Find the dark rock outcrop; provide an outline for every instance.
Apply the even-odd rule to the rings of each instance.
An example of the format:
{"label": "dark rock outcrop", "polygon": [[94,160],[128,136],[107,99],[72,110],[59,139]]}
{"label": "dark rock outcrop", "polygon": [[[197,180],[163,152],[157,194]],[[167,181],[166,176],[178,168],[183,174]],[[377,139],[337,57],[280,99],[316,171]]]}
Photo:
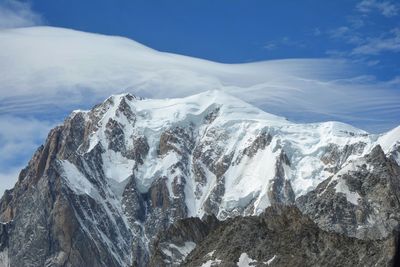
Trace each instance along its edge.
{"label": "dark rock outcrop", "polygon": [[[85,128],[82,124],[80,114],[67,119],[63,126],[58,126],[50,132],[44,146],[39,148],[28,165],[21,173],[17,183],[13,190],[6,193],[1,201],[0,220],[10,226],[3,230],[2,238],[7,237],[8,263],[12,266],[119,266],[130,262],[131,246],[131,233],[118,210],[114,210],[110,204],[113,198],[102,183],[105,182],[100,169],[101,159],[95,156],[100,147],[93,149],[91,153],[83,156],[77,153],[85,135]],[[71,162],[80,173],[86,174],[88,178],[92,179],[97,201],[90,196],[73,192],[65,179],[65,169],[61,166],[63,162]]]}
{"label": "dark rock outcrop", "polygon": [[203,241],[205,237],[209,234],[211,230],[215,229],[220,223],[215,216],[211,215],[212,216],[206,216],[202,219],[198,218],[189,218],[180,220],[172,225],[164,232],[159,233],[155,239],[153,245],[154,249],[149,266],[155,267],[164,266],[180,266],[185,258],[197,244]]}
{"label": "dark rock outcrop", "polygon": [[257,217],[239,217],[228,219],[217,225],[195,248],[186,258],[183,266],[200,266],[208,262],[212,266],[237,266],[240,259],[247,258],[251,266],[392,266],[396,252],[396,242],[395,237],[380,241],[374,240],[361,240],[334,233],[327,232],[320,229],[312,220],[305,216],[294,206],[278,206],[268,207],[265,212]]}

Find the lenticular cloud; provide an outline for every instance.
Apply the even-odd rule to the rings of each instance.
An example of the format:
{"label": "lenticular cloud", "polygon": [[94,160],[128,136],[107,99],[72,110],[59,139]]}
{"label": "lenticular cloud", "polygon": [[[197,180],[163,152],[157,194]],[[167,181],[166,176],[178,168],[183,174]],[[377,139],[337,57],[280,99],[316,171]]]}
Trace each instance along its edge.
{"label": "lenticular cloud", "polygon": [[325,59],[298,59],[278,60],[244,64],[224,64],[157,51],[126,38],[93,34],[59,28],[45,27],[33,27],[29,28],[0,30],[0,114],[48,114],[50,109],[53,114],[64,114],[75,108],[87,108],[112,94],[123,92],[130,92],[144,97],[159,98],[187,96],[208,90],[221,90],[236,96],[269,112],[299,121],[337,120],[347,122],[370,131],[379,132],[395,127],[400,121],[395,114],[400,114],[400,93],[394,89],[395,84],[378,82],[372,79],[353,78],[358,74],[344,61]]}

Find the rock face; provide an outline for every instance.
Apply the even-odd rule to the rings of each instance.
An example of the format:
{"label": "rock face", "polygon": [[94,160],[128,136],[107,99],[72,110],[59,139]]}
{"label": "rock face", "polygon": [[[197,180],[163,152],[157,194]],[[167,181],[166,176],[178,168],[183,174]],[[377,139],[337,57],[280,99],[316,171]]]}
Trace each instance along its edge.
{"label": "rock face", "polygon": [[[26,168],[22,170],[14,188],[6,192],[0,201],[0,266],[127,266],[131,265],[142,266],[168,261],[175,264],[182,262],[185,256],[211,228],[198,219],[193,219],[193,227],[200,226],[199,231],[187,224],[187,239],[171,236],[175,233],[167,231],[165,237],[158,235],[180,219],[210,215],[222,220],[238,216],[257,216],[271,205],[281,204],[291,205],[296,202],[300,208],[318,222],[323,228],[359,237],[384,237],[397,226],[398,158],[400,131],[396,129],[384,135],[372,135],[343,123],[294,124],[283,118],[266,113],[237,99],[217,91],[212,91],[181,99],[155,100],[139,99],[129,94],[113,96],[88,111],[74,111],[65,121],[50,132],[44,145],[37,150]],[[357,160],[367,161],[366,168],[339,178]],[[333,219],[331,206],[338,206],[340,217],[338,223]],[[351,206],[355,192],[361,196],[359,208]],[[357,227],[372,226],[371,220],[375,220],[376,229],[363,231]],[[328,188],[321,198],[311,195],[324,190],[324,186]],[[379,151],[373,150],[378,144],[383,148]],[[351,197],[346,200],[340,190]],[[393,197],[384,199],[389,192]]]}
{"label": "rock face", "polygon": [[310,216],[318,223],[321,228],[365,239],[374,239],[385,238],[395,230],[398,230],[400,219],[400,168],[395,161],[390,158],[386,157],[381,147],[377,145],[368,155],[348,163],[345,167],[333,176],[322,183],[314,190],[303,196],[300,196],[297,200],[297,204],[302,211]]}
{"label": "rock face", "polygon": [[[22,171],[14,189],[6,193],[2,200],[1,220],[6,222],[6,229],[1,236],[6,236],[9,266],[121,266],[130,262],[132,236],[121,210],[116,209],[112,202],[117,200],[112,192],[108,191],[97,168],[99,150],[93,150],[91,154],[82,156],[76,153],[79,134],[74,126],[75,120],[71,120],[51,131],[45,145],[39,148],[27,167]],[[66,175],[70,176],[71,180],[63,179]],[[77,182],[73,186],[68,182]]]}
{"label": "rock face", "polygon": [[[237,217],[228,219],[215,225],[205,238],[199,242],[195,248],[190,252],[181,266],[392,266],[396,253],[395,238],[377,241],[369,240],[361,240],[335,233],[331,233],[321,230],[313,221],[303,214],[294,206],[273,205],[259,216]],[[178,228],[182,230],[174,235],[184,235],[186,228]],[[205,225],[201,225],[198,229],[204,229]],[[188,219],[184,219],[185,223],[188,223]],[[173,226],[174,230],[179,226]]]}
{"label": "rock face", "polygon": [[190,252],[210,234],[210,232],[219,226],[220,222],[215,216],[211,215],[212,216],[206,216],[202,219],[194,217],[183,219],[178,221],[172,225],[164,232],[160,232],[156,238],[155,238],[153,246],[154,248],[149,266],[159,267],[160,266],[180,266]]}

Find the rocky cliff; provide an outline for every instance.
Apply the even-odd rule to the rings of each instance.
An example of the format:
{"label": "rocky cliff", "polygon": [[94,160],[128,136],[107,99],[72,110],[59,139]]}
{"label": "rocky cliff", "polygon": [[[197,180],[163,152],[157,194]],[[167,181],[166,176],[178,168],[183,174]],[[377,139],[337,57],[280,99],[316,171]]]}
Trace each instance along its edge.
{"label": "rocky cliff", "polygon": [[350,162],[343,168],[333,176],[322,183],[318,187],[307,194],[297,199],[297,204],[303,213],[307,214],[318,223],[320,227],[326,230],[333,231],[364,239],[376,239],[385,238],[393,233],[393,230],[398,230],[400,219],[400,168],[394,160],[386,156],[380,146],[376,146],[369,154],[356,160]]}
{"label": "rocky cliff", "polygon": [[396,250],[396,238],[390,238],[382,240],[361,240],[332,232],[323,231],[310,219],[293,206],[286,206],[274,205],[258,216],[238,217],[228,219],[218,224],[191,250],[186,259],[180,266],[290,266],[393,266]]}

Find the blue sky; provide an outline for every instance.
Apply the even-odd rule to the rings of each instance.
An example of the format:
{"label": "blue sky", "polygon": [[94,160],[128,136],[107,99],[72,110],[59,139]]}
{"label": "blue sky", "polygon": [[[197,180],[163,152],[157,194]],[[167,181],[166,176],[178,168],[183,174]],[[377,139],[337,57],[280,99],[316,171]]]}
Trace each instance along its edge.
{"label": "blue sky", "polygon": [[[69,81],[70,74],[75,72],[90,73],[92,65],[87,65],[93,58],[84,53],[82,59],[76,55],[75,64],[60,66],[55,58],[46,59],[46,46],[57,57],[57,42],[53,39],[47,44],[46,38],[30,39],[15,44],[8,37],[7,29],[41,25],[66,28],[88,32],[126,37],[157,50],[225,63],[244,63],[276,59],[289,60],[271,64],[285,74],[263,78],[261,72],[254,76],[261,83],[254,87],[251,80],[252,73],[243,74],[247,88],[240,88],[242,81],[225,79],[224,72],[213,75],[199,65],[194,68],[189,63],[188,81],[181,74],[177,80],[173,71],[166,77],[161,76],[143,85],[154,92],[148,96],[163,97],[182,96],[174,86],[190,86],[193,91],[196,86],[225,84],[243,89],[243,98],[265,110],[301,122],[312,122],[326,120],[339,120],[376,133],[386,131],[400,124],[400,16],[400,2],[392,0],[343,0],[327,1],[307,0],[299,1],[235,0],[169,1],[101,0],[94,1],[64,0],[51,1],[35,0],[0,0],[0,40],[0,63],[0,192],[14,183],[19,171],[27,162],[37,147],[42,143],[50,128],[63,120],[72,109],[89,107],[112,93],[121,93],[116,88],[129,88],[142,85],[129,72],[109,71],[110,76],[100,80],[91,80],[85,83],[86,76],[81,79]],[[94,66],[92,70],[107,74],[110,67],[126,69],[132,62],[128,60],[122,66]],[[103,60],[114,60],[112,51],[100,52],[96,56],[105,55]],[[121,77],[122,82],[106,88],[115,77]],[[36,54],[43,55],[43,60],[29,61]],[[156,63],[165,56],[150,56]],[[282,97],[289,99],[286,105],[279,105]],[[270,80],[279,84],[276,88],[265,82]],[[105,41],[99,37],[104,48],[111,39]],[[171,83],[167,86],[163,83],[165,79]],[[140,93],[149,93],[141,88]],[[61,41],[59,50],[63,52]],[[78,45],[79,49],[88,47]],[[104,86],[98,88],[92,84]],[[11,33],[12,38],[18,35]]]}
{"label": "blue sky", "polygon": [[298,1],[282,0],[278,1],[246,0],[160,1],[149,0],[145,1],[124,0],[120,1],[102,0],[95,1],[59,0],[57,1],[32,1],[32,9],[41,15],[45,24],[49,25],[105,34],[126,36],[158,50],[198,57],[220,62],[232,63],[247,62],[271,59],[300,58],[342,57],[353,61],[364,67],[364,75],[373,75],[382,80],[390,80],[400,75],[400,3],[395,1],[361,0],[314,1],[310,0]]}

